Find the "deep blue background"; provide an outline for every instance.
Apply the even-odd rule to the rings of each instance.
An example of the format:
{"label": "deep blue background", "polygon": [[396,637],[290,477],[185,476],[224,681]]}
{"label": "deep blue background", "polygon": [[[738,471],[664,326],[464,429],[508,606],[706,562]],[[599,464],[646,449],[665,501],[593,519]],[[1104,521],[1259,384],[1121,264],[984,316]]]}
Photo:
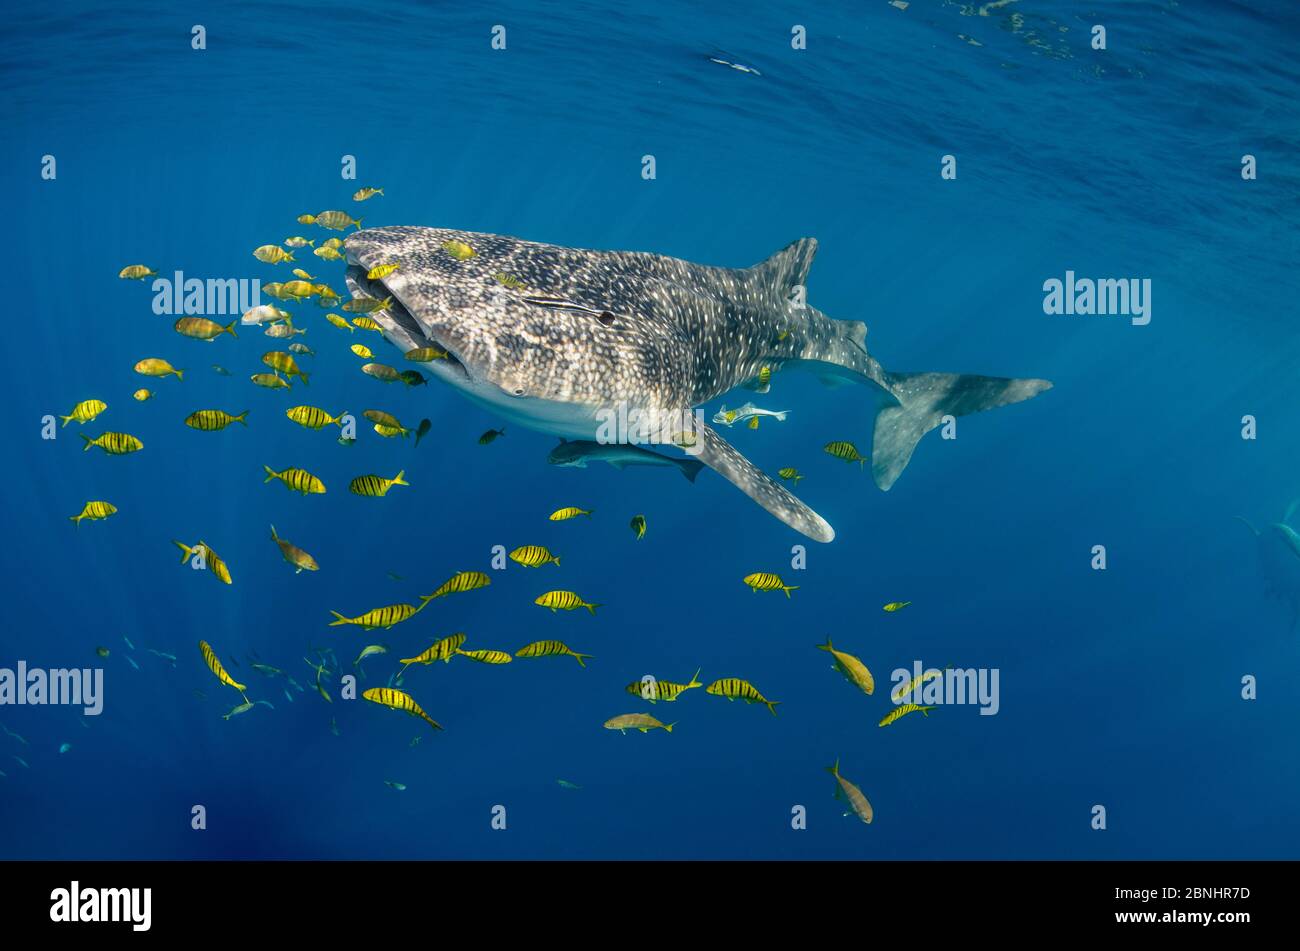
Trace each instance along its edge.
{"label": "deep blue background", "polygon": [[[916,0],[903,12],[882,1],[816,5],[580,4],[219,4],[13,7],[0,21],[0,112],[8,267],[0,665],[91,665],[106,644],[106,712],[82,730],[70,708],[0,708],[0,721],[31,742],[0,738],[0,857],[689,857],[716,858],[1297,857],[1297,634],[1260,589],[1250,536],[1232,516],[1271,522],[1300,491],[1295,279],[1300,25],[1291,3],[1015,3],[995,9]],[[181,338],[150,309],[150,288],[115,277],[130,262],[199,277],[284,277],[248,253],[290,235],[327,236],[293,219],[325,208],[364,209],[366,224],[440,225],[583,247],[647,250],[718,265],[748,266],[802,234],[821,240],[809,300],[831,316],[867,321],[871,351],[887,368],[1049,377],[1056,389],[1026,404],[963,420],[956,442],[929,435],[891,493],[820,450],[832,438],[870,446],[871,395],[783,373],[760,405],[793,411],[789,421],[731,435],[759,466],[804,470],[800,492],[839,532],[795,573],[788,560],[799,538],[709,471],[693,487],[669,470],[548,467],[550,438],[516,429],[486,448],[475,437],[500,422],[443,387],[389,388],[359,373],[350,342],[396,357],[376,335],[348,337],[303,304],[311,387],[271,393],[247,382],[271,343],[250,328],[211,344]],[[386,641],[395,653],[367,661],[372,686],[402,657],[457,629],[475,646],[508,649],[548,636],[595,655],[585,671],[567,658],[413,669],[406,685],[446,732],[408,747],[427,727],[370,705],[294,695],[242,666],[251,694],[276,706],[223,722],[237,696],[210,677],[194,644],[204,637],[224,656],[257,654],[307,683],[306,644],[333,645],[347,663],[366,642]],[[1000,715],[957,706],[878,730],[890,670],[916,661],[1001,669]],[[331,608],[350,614],[429,592],[455,569],[484,568],[494,545],[548,544],[564,568],[508,569],[487,590],[445,600],[389,633],[327,627]],[[680,724],[671,735],[605,732],[606,717],[647,707],[621,689],[645,673],[682,680],[700,665],[705,679],[742,675],[782,704],[779,716],[695,692],[651,712]],[[1070,268],[1085,276],[1152,278],[1153,322],[1043,315],[1041,284]],[[352,449],[286,421],[282,410],[305,401],[334,412],[379,407],[435,428],[418,448],[365,431]],[[38,421],[93,396],[110,409],[83,431],[128,430],[147,447],[126,459],[82,452],[76,423],[43,442]],[[881,686],[872,698],[854,692],[813,646],[827,638],[864,658]],[[824,767],[837,757],[877,810],[871,828],[843,818]],[[231,565],[233,587],[181,568],[170,540],[205,538]],[[262,482],[262,464],[310,468],[330,491],[307,499]],[[411,485],[377,501],[347,494],[352,475],[406,470]],[[547,587],[569,587],[606,608],[553,617],[530,602]],[[201,407],[250,410],[249,426],[207,435],[180,423]],[[295,577],[267,536],[270,521],[323,566]],[[792,599],[749,592],[740,577],[775,570],[801,586]],[[74,530],[67,520],[90,497],[114,501],[118,516]],[[139,379],[130,368],[146,355],[186,368],[184,381]],[[596,509],[595,518],[553,525],[544,516],[567,503]],[[341,268],[304,253],[305,268],[342,288]],[[1259,181],[1240,179],[1241,154],[1258,156]],[[1108,50],[1088,48],[1091,24],[1108,26]],[[1259,701],[1239,699],[1242,675],[1259,677]],[[192,804],[208,807],[208,831],[189,830]],[[1108,571],[1089,570],[1092,545],[1108,546]],[[358,181],[340,180],[341,155],[358,157]],[[359,185],[384,186],[386,197],[351,203]],[[1245,413],[1259,417],[1259,440],[1238,437]],[[708,62],[710,55],[755,66],[758,77]],[[792,805],[809,808],[808,830],[790,830]],[[943,154],[957,155],[958,180],[940,180]],[[507,26],[508,50],[490,50],[490,28]],[[1108,831],[1088,827],[1096,803],[1109,809]],[[40,180],[42,155],[58,158],[58,180]],[[193,23],[207,27],[207,51],[189,48]],[[650,527],[638,544],[626,524],[639,511]],[[493,805],[507,806],[508,830],[489,829]],[[657,156],[658,180],[641,180],[642,155]],[[790,49],[794,23],[808,27],[808,49]],[[144,649],[180,655],[174,671]]]}

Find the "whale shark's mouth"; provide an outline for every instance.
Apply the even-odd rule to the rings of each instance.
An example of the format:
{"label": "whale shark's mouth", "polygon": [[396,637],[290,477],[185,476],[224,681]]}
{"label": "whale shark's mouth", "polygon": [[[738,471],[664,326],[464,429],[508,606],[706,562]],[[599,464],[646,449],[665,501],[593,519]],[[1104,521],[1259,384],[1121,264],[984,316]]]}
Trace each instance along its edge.
{"label": "whale shark's mouth", "polygon": [[446,357],[424,364],[438,375],[453,382],[468,382],[472,379],[465,365],[447,342],[429,334],[404,304],[397,293],[381,280],[371,280],[367,278],[367,268],[349,263],[346,274],[347,286],[355,291],[354,296],[367,296],[380,300],[391,298],[393,302],[384,310],[377,313],[382,319],[386,319],[395,324],[397,333],[386,334],[392,342],[402,345],[400,337],[410,344],[407,350],[430,346],[434,346],[446,353]]}

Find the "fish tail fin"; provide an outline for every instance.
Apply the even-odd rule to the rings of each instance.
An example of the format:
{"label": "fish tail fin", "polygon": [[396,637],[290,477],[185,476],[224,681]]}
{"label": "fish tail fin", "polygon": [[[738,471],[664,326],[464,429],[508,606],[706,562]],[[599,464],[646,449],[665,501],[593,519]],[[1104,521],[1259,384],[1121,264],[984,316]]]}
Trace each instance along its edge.
{"label": "fish tail fin", "polygon": [[889,489],[907,465],[917,444],[923,435],[941,424],[945,416],[957,417],[1026,400],[1050,388],[1052,384],[1046,380],[1001,378],[964,374],[930,373],[887,373],[885,379],[889,390],[900,405],[882,408],[877,414],[874,426],[872,462],[875,482],[883,490]]}
{"label": "fish tail fin", "polygon": [[679,464],[682,472],[689,482],[694,483],[700,471],[704,467],[704,463],[694,459],[682,459]]}
{"label": "fish tail fin", "polygon": [[832,639],[828,636],[827,644],[821,645],[817,645],[818,649],[830,652],[834,651],[833,650],[833,646]]}
{"label": "fish tail fin", "polygon": [[83,447],[83,451],[88,451],[95,442],[88,436],[83,433],[77,434],[85,441],[85,445]]}
{"label": "fish tail fin", "polygon": [[357,231],[361,230],[362,218],[358,218],[353,221]]}
{"label": "fish tail fin", "polygon": [[267,473],[267,477],[264,481],[264,484],[278,477],[279,474],[277,473],[268,466],[264,465],[264,468]]}
{"label": "fish tail fin", "polygon": [[767,701],[766,704],[771,713],[775,716],[778,714],[775,708],[782,701]]}
{"label": "fish tail fin", "polygon": [[59,417],[63,420],[61,428],[66,427],[67,424],[73,419],[73,415]]}
{"label": "fish tail fin", "polygon": [[666,732],[671,733],[674,726],[675,726],[675,721],[674,723],[667,724],[664,728]]}
{"label": "fish tail fin", "polygon": [[234,331],[234,328],[239,321],[233,321],[222,329],[224,333],[229,333],[233,337],[238,338]]}
{"label": "fish tail fin", "polygon": [[795,586],[783,585],[782,589],[788,599],[791,597],[790,592],[799,588],[801,586]]}
{"label": "fish tail fin", "polygon": [[837,777],[839,776],[839,759],[838,757],[833,766],[824,767],[825,769],[833,775]]}
{"label": "fish tail fin", "polygon": [[596,608],[603,606],[598,603],[589,603],[584,605],[594,617],[596,613]]}
{"label": "fish tail fin", "polygon": [[240,414],[235,416],[234,420],[239,422],[243,425],[247,425],[246,421],[246,417],[249,411],[245,410]]}
{"label": "fish tail fin", "polygon": [[304,386],[308,385],[308,374],[304,372],[299,369],[298,374],[297,374],[301,380]]}
{"label": "fish tail fin", "polygon": [[79,514],[79,515],[71,516],[68,518],[74,522],[74,526],[79,528],[79,523],[83,516]]}
{"label": "fish tail fin", "polygon": [[552,558],[553,563],[557,566],[560,566],[560,556],[557,555]]}
{"label": "fish tail fin", "polygon": [[181,563],[183,563],[190,557],[194,550],[194,549],[177,540],[173,540],[173,544],[179,547],[182,551]]}
{"label": "fish tail fin", "polygon": [[394,485],[398,485],[409,486],[409,484],[404,478],[404,470],[401,470],[394,478],[392,481]]}
{"label": "fish tail fin", "polygon": [[350,623],[349,619],[338,612],[334,611],[329,612],[337,619],[331,622],[330,621],[330,626],[337,626]]}
{"label": "fish tail fin", "polygon": [[573,655],[581,667],[585,667],[584,659],[591,659],[595,655],[586,654],[575,652]]}
{"label": "fish tail fin", "polygon": [[779,411],[774,414],[778,421],[785,421],[790,411]]}
{"label": "fish tail fin", "polygon": [[703,668],[697,668],[697,671],[692,676],[690,681],[687,685],[687,689],[702,686],[702,682],[698,680],[699,675]]}
{"label": "fish tail fin", "polygon": [[274,525],[272,523],[270,526],[271,534],[271,538],[278,541],[278,536]]}
{"label": "fish tail fin", "polygon": [[330,421],[341,429],[343,425],[341,421],[344,416],[348,415],[348,411],[345,410],[339,414],[335,418]]}
{"label": "fish tail fin", "polygon": [[179,369],[175,369],[174,371],[179,380],[183,380],[183,370]]}

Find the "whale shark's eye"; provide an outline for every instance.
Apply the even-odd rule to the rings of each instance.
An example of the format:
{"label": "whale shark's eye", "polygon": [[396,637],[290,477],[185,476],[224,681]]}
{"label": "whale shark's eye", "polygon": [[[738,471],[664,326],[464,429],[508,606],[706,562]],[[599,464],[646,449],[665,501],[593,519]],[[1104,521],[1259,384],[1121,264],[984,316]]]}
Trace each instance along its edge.
{"label": "whale shark's eye", "polygon": [[523,387],[517,387],[513,390],[513,394],[518,397],[522,397],[524,395],[525,391]]}
{"label": "whale shark's eye", "polygon": [[598,315],[598,319],[603,326],[612,326],[615,320],[614,315],[608,311],[603,311]]}

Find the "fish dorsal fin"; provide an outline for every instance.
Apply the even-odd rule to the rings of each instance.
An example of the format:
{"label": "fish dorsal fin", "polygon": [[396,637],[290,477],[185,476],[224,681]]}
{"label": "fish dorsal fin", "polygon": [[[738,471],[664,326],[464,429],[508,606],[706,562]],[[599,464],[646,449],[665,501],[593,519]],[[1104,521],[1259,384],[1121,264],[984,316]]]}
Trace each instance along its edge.
{"label": "fish dorsal fin", "polygon": [[806,236],[793,242],[763,261],[748,269],[748,273],[760,284],[775,291],[782,297],[787,297],[795,286],[806,286],[808,274],[818,247],[816,239]]}
{"label": "fish dorsal fin", "polygon": [[735,485],[770,513],[801,533],[817,541],[830,542],[835,536],[833,528],[815,512],[756,466],[707,425],[695,422],[697,444],[693,453],[699,461],[708,466]]}

